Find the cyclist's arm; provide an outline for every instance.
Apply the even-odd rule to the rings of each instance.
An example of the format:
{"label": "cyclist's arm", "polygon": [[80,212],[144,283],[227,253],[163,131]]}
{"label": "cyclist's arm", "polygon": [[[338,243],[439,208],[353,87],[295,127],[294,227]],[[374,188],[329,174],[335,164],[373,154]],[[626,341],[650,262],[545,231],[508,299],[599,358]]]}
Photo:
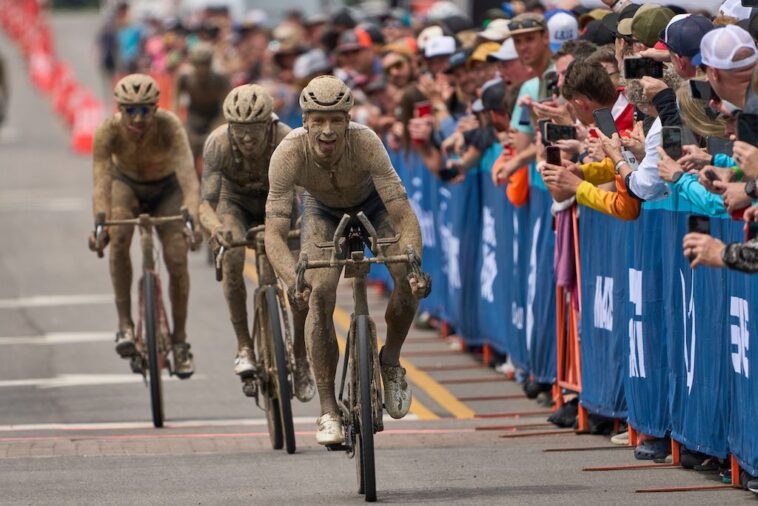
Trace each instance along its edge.
{"label": "cyclist's arm", "polygon": [[392,165],[388,155],[380,139],[372,131],[366,131],[366,147],[360,151],[367,155],[369,169],[376,189],[383,202],[396,233],[400,234],[400,244],[403,251],[408,244],[413,247],[416,253],[421,256],[422,245],[420,228],[417,217],[410,205],[405,188]]}
{"label": "cyclist's arm", "polygon": [[93,217],[101,212],[105,213],[106,219],[110,219],[111,209],[111,184],[112,180],[111,169],[111,145],[110,141],[111,133],[111,120],[106,120],[97,129],[94,136],[93,145]]}
{"label": "cyclist's arm", "polygon": [[199,185],[190,147],[186,132],[177,117],[172,114],[173,119],[171,123],[173,130],[172,134],[171,151],[169,159],[173,162],[177,179],[182,190],[184,199],[183,205],[187,208],[193,217],[197,217],[199,202]]}
{"label": "cyclist's arm", "polygon": [[269,192],[266,205],[265,230],[265,245],[267,256],[277,274],[288,287],[293,287],[295,283],[295,260],[288,247],[287,236],[290,229],[292,205],[294,199],[298,159],[296,147],[294,142],[285,141],[277,147],[272,156],[269,167]]}
{"label": "cyclist's arm", "polygon": [[203,228],[208,234],[213,234],[214,229],[223,226],[215,211],[219,200],[222,178],[221,167],[223,160],[221,152],[221,148],[212,136],[206,141],[203,153],[203,168],[201,194],[202,200],[199,209],[199,217],[200,223]]}

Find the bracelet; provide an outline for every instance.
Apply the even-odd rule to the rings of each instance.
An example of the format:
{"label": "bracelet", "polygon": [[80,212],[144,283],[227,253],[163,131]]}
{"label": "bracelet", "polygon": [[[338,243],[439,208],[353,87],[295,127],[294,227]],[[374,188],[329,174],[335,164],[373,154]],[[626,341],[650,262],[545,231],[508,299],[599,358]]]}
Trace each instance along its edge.
{"label": "bracelet", "polygon": [[739,166],[736,165],[732,167],[735,173],[736,181],[738,182],[742,181],[744,177],[744,173],[742,170]]}
{"label": "bracelet", "polygon": [[619,174],[620,166],[627,163],[625,159],[624,161],[623,159],[616,162],[616,164],[614,166],[614,172],[617,174]]}

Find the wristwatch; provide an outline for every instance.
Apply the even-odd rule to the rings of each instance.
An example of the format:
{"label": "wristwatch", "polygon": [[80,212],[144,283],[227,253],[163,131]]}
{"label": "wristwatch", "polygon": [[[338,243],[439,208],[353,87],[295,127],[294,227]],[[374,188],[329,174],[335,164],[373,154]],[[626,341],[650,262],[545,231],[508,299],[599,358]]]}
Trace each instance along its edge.
{"label": "wristwatch", "polygon": [[671,183],[677,183],[681,178],[684,174],[684,172],[680,170],[673,174],[671,179]]}
{"label": "wristwatch", "polygon": [[758,199],[758,190],[755,179],[751,179],[746,183],[745,188],[745,193],[752,199]]}

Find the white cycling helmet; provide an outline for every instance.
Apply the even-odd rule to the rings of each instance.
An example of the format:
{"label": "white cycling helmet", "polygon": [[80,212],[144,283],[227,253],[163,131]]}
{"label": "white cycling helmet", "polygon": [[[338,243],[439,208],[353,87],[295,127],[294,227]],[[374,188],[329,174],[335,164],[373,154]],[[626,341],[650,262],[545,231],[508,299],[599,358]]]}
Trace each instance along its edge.
{"label": "white cycling helmet", "polygon": [[309,82],[300,95],[299,104],[303,113],[314,111],[334,111],[349,112],[352,107],[354,102],[352,93],[349,87],[341,80],[335,76],[326,75],[315,78]]}
{"label": "white cycling helmet", "polygon": [[262,86],[254,84],[246,84],[234,88],[227,96],[224,101],[223,108],[223,112],[227,121],[234,123],[249,123],[264,122],[270,120],[273,109],[273,100],[269,93]]}
{"label": "white cycling helmet", "polygon": [[156,81],[150,76],[143,74],[130,74],[119,80],[114,89],[114,98],[117,103],[121,105],[148,104],[155,104],[159,101],[160,90]]}

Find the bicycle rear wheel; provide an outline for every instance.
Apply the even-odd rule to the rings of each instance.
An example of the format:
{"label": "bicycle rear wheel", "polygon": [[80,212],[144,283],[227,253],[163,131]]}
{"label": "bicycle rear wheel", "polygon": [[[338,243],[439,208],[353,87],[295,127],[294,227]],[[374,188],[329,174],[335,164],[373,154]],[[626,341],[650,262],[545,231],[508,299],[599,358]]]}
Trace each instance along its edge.
{"label": "bicycle rear wheel", "polygon": [[359,426],[356,432],[356,454],[359,476],[359,492],[365,493],[365,501],[370,502],[376,501],[376,487],[374,445],[374,415],[372,405],[372,384],[374,363],[369,318],[360,314],[356,319],[355,327],[356,343],[355,351],[357,355],[355,363],[357,368],[357,388],[359,412],[358,416]]}
{"label": "bicycle rear wheel", "polygon": [[290,387],[287,357],[282,331],[279,306],[276,289],[272,287],[268,287],[265,292],[266,304],[271,332],[270,336],[273,343],[274,363],[276,370],[275,384],[282,429],[286,450],[288,454],[294,453],[296,449],[295,435],[291,403],[291,391]]}
{"label": "bicycle rear wheel", "polygon": [[144,323],[148,357],[149,385],[152,415],[154,427],[159,428],[163,426],[164,416],[161,370],[162,370],[160,352],[158,344],[157,299],[155,274],[151,272],[145,272],[143,278],[143,285]]}

